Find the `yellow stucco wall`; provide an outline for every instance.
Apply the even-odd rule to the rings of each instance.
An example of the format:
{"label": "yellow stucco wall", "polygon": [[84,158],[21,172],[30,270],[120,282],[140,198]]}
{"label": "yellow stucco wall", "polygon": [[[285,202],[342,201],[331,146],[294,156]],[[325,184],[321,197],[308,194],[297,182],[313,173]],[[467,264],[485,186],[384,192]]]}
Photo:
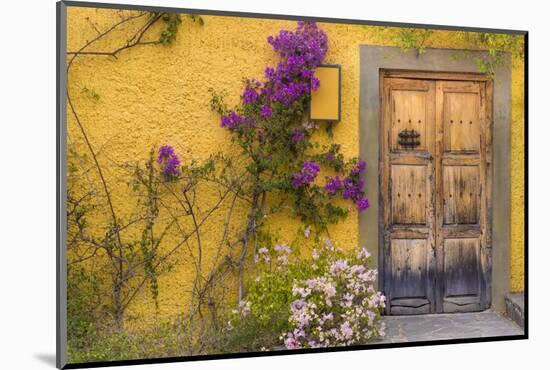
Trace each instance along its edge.
{"label": "yellow stucco wall", "polygon": [[511,184],[511,246],[511,287],[512,291],[523,291],[524,287],[524,209],[524,157],[525,153],[524,142],[524,71],[523,64],[518,63],[513,67],[512,80],[512,126],[511,139],[512,143],[511,168],[512,175]]}
{"label": "yellow stucco wall", "polygon": [[[276,34],[281,29],[294,29],[296,22],[228,17],[204,16],[204,27],[184,21],[173,44],[166,46],[143,46],[122,52],[117,59],[103,56],[81,56],[72,68],[69,77],[69,93],[94,145],[101,150],[100,161],[106,169],[109,185],[113,190],[115,206],[123,210],[131,201],[129,193],[120,173],[111,163],[118,162],[145,160],[151,147],[166,144],[174,145],[184,160],[191,158],[203,159],[220,148],[231,150],[229,133],[219,127],[219,117],[209,109],[210,96],[209,89],[227,90],[229,105],[237,103],[243,87],[242,77],[262,77],[266,65],[274,65],[275,55],[266,41],[267,36]],[[348,157],[358,156],[359,149],[359,44],[389,44],[381,39],[377,27],[320,23],[329,38],[329,48],[326,63],[342,64],[341,122],[335,127],[333,141],[341,144],[342,153]],[[523,68],[522,61],[516,61],[513,69],[512,200],[512,216],[511,284],[514,290],[523,290]],[[97,34],[93,27],[103,30],[120,18],[116,10],[74,8],[68,7],[68,51],[75,50]],[[161,281],[159,315],[168,317],[184,309],[191,281],[183,252],[173,273]],[[347,221],[330,228],[331,235],[340,245],[355,246],[358,241],[358,216],[353,208]],[[436,30],[426,47],[467,48],[467,44],[452,32]],[[109,36],[97,44],[96,50],[115,48],[132,29],[124,26],[121,31]],[[149,294],[145,291],[137,300],[131,309],[135,314],[155,310]],[[75,125],[72,115],[68,114],[69,143],[82,147],[82,138]],[[269,223],[283,229],[294,230],[301,225],[285,216],[277,216]],[[99,94],[99,99],[92,99],[84,88]],[[212,220],[212,225],[222,221],[222,215]],[[320,135],[319,140],[327,143],[326,135]]]}

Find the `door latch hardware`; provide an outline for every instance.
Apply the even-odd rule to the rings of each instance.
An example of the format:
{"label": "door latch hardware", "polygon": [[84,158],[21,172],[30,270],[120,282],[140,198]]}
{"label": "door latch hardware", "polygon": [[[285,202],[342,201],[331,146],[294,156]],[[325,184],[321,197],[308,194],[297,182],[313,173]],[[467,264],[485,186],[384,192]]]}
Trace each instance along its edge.
{"label": "door latch hardware", "polygon": [[420,134],[415,130],[410,130],[406,129],[401,131],[398,135],[399,139],[398,138],[398,143],[406,149],[410,150],[420,145],[420,138],[419,140]]}

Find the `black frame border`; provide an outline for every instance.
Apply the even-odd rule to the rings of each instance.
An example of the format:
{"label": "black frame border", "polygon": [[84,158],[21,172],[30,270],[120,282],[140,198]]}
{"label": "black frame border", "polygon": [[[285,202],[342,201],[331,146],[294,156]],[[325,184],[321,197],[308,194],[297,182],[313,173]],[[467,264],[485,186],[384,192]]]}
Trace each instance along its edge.
{"label": "black frame border", "polygon": [[[528,133],[529,101],[528,97],[529,83],[529,62],[528,31],[522,30],[451,26],[447,25],[391,22],[338,18],[228,11],[121,4],[74,1],[61,0],[56,3],[56,132],[56,285],[56,366],[61,369],[70,369],[181,362],[289,355],[394,348],[416,347],[438,345],[477,343],[529,339],[528,260],[528,205],[529,165],[528,161],[529,137]],[[415,28],[427,28],[437,30],[481,32],[518,35],[524,37],[524,215],[524,316],[525,323],[523,335],[455,339],[397,343],[385,343],[311,349],[284,350],[269,352],[251,352],[158,358],[107,361],[80,363],[66,363],[66,255],[65,246],[66,231],[63,227],[66,223],[65,207],[66,191],[65,165],[66,135],[66,102],[64,98],[66,90],[66,68],[61,68],[65,65],[66,43],[66,7],[80,7],[112,9],[156,11],[179,13],[284,20],[363,25]],[[340,113],[341,90],[339,90],[339,117]]]}

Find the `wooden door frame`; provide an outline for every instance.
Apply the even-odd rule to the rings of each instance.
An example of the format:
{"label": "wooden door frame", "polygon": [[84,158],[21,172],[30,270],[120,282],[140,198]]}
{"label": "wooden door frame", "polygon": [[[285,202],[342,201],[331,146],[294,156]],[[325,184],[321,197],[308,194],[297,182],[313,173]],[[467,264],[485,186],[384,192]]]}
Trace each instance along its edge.
{"label": "wooden door frame", "polygon": [[[452,81],[473,82],[482,83],[483,121],[484,135],[481,140],[484,145],[485,152],[479,154],[483,165],[485,182],[480,189],[483,193],[481,208],[485,210],[483,219],[479,219],[481,234],[485,244],[480,246],[480,271],[482,275],[482,286],[480,290],[481,307],[487,308],[491,306],[492,288],[492,215],[493,205],[492,200],[493,164],[493,81],[486,74],[467,72],[447,72],[418,70],[386,69],[380,68],[379,73],[379,108],[378,169],[379,184],[378,201],[378,240],[380,288],[384,292],[389,292],[391,284],[391,277],[388,271],[389,267],[387,263],[388,242],[386,236],[387,213],[385,212],[386,200],[383,193],[387,190],[385,179],[388,175],[388,158],[384,155],[386,150],[387,128],[385,122],[385,79],[393,78],[413,80]],[[432,297],[437,297],[434,302],[437,312],[442,312],[441,301],[442,277],[441,256],[434,258],[438,265],[433,272],[427,276],[434,281],[428,281],[427,289],[434,289]],[[436,139],[434,156],[441,155],[441,142]],[[431,191],[437,194],[439,183],[437,178],[432,180],[436,187]],[[390,301],[386,307],[386,314],[390,314]],[[434,256],[438,246],[432,245]],[[431,232],[437,232],[438,227],[431,224],[435,229]],[[432,221],[437,222],[439,215]],[[434,129],[437,129],[436,121]],[[438,133],[435,138],[439,138]],[[434,203],[436,209],[438,205]],[[436,210],[436,214],[440,212]]]}

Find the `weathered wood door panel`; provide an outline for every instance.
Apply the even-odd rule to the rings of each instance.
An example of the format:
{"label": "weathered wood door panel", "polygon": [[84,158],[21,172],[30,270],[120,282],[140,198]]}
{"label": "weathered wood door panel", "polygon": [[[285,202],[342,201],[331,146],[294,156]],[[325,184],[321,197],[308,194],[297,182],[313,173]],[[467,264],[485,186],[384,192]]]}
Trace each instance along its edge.
{"label": "weathered wood door panel", "polygon": [[490,229],[487,217],[490,207],[491,123],[487,91],[491,89],[489,81],[461,81],[428,79],[384,78],[381,82],[381,116],[382,120],[380,168],[381,172],[381,276],[382,287],[388,299],[387,314],[415,314],[441,312],[462,312],[483,310],[490,305]]}
{"label": "weathered wood door panel", "polygon": [[489,303],[486,283],[489,279],[485,257],[488,253],[487,232],[487,203],[489,199],[487,193],[487,178],[489,173],[486,168],[491,147],[487,145],[487,138],[490,134],[490,121],[487,116],[486,87],[484,82],[452,81],[436,81],[436,112],[436,253],[438,272],[436,280],[437,312],[460,312],[477,311],[487,308]]}
{"label": "weathered wood door panel", "polygon": [[[397,79],[390,79],[384,85],[384,95],[388,100],[383,112],[386,125],[382,139],[383,150],[386,154],[382,177],[383,181],[382,203],[386,206],[384,214],[384,255],[387,263],[384,270],[384,279],[387,283],[385,290],[389,300],[388,313],[399,314],[430,313],[435,310],[435,295],[434,276],[435,270],[434,193],[435,175],[432,158],[435,151],[435,81]],[[418,133],[417,145],[404,147],[400,142],[399,134],[406,130]]]}

